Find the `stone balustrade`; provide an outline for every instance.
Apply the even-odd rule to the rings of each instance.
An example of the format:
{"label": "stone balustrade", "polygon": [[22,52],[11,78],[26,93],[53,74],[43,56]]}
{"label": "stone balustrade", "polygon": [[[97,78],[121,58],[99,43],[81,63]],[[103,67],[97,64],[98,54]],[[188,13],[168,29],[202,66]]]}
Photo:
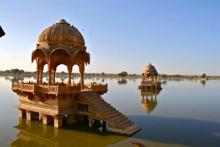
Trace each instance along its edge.
{"label": "stone balustrade", "polygon": [[158,83],[158,81],[152,82],[154,81],[142,81],[141,84],[144,84],[148,85],[146,84],[153,85],[157,85]]}
{"label": "stone balustrade", "polygon": [[[29,83],[17,82],[13,82],[12,85],[12,90],[17,91],[33,93],[38,93],[53,94],[57,95],[58,94],[68,94],[77,93],[81,92],[81,88],[80,84],[73,84],[69,86],[70,85],[66,85],[63,83],[58,83],[55,85],[49,85],[47,84],[39,85],[35,83]],[[85,88],[92,91],[101,92],[106,92],[107,90],[107,84],[101,85],[103,84],[90,83],[89,84],[85,84]]]}
{"label": "stone balustrade", "polygon": [[36,89],[36,85],[33,83],[25,83],[13,82],[12,85],[12,89],[15,90],[23,91],[28,92],[34,92]]}
{"label": "stone balustrade", "polygon": [[85,86],[86,89],[91,89],[92,91],[101,92],[106,92],[107,90],[107,84],[98,84],[94,82],[95,83],[86,83]]}
{"label": "stone balustrade", "polygon": [[107,91],[107,84],[104,85],[100,84],[92,84],[91,87],[92,90],[95,91]]}

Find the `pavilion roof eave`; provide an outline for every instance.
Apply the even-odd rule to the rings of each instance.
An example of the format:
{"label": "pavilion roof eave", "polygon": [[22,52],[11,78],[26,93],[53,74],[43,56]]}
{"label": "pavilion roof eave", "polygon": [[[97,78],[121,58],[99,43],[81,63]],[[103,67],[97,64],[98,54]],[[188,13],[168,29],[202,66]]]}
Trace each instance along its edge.
{"label": "pavilion roof eave", "polygon": [[37,48],[33,51],[32,52],[32,57],[31,58],[32,64],[34,60],[40,56],[36,54],[39,54],[40,51],[42,53],[44,58],[42,59],[45,60],[47,63],[48,59],[48,51],[47,53],[46,49],[42,48]]}

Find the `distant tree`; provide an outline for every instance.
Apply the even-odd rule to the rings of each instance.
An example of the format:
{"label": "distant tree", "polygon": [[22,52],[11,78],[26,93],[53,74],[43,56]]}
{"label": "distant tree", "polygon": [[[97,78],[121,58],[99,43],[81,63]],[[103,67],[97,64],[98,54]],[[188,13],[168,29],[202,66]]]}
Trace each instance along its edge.
{"label": "distant tree", "polygon": [[104,76],[106,74],[103,72],[101,72],[101,75]]}
{"label": "distant tree", "polygon": [[64,75],[66,73],[63,71],[61,71],[61,74]]}
{"label": "distant tree", "polygon": [[206,74],[204,72],[201,76],[201,78],[205,79],[206,78]]}
{"label": "distant tree", "polygon": [[123,71],[117,74],[119,75],[117,76],[124,77],[128,76],[128,73],[125,71]]}
{"label": "distant tree", "polygon": [[168,75],[164,74],[159,75],[163,78],[168,78]]}
{"label": "distant tree", "polygon": [[120,85],[123,85],[127,84],[127,80],[125,79],[122,79],[118,80],[118,84]]}
{"label": "distant tree", "polygon": [[11,69],[10,72],[13,74],[20,74],[24,73],[24,70],[15,69]]}
{"label": "distant tree", "polygon": [[6,73],[10,73],[10,70],[5,70]]}
{"label": "distant tree", "polygon": [[136,76],[136,74],[129,74],[129,76]]}

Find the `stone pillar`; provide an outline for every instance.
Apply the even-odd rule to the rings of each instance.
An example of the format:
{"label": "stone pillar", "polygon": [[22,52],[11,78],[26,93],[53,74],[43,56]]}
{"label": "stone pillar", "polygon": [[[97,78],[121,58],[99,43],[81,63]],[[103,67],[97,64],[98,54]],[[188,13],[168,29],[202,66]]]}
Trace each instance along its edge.
{"label": "stone pillar", "polygon": [[48,65],[48,71],[49,81],[49,85],[51,85],[51,80],[52,82],[51,78],[52,70],[51,65]]}
{"label": "stone pillar", "polygon": [[53,82],[53,84],[55,84],[55,80],[56,72],[56,68],[54,67],[52,71],[53,77],[52,76]]}
{"label": "stone pillar", "polygon": [[85,68],[84,70],[84,64],[83,64],[80,66],[79,67],[81,80],[81,89],[84,89],[84,72]]}
{"label": "stone pillar", "polygon": [[23,110],[22,109],[18,109],[19,119],[20,119],[24,118],[23,114]]}
{"label": "stone pillar", "polygon": [[30,111],[26,111],[26,119],[29,121],[31,121],[31,118],[32,116]]}
{"label": "stone pillar", "polygon": [[39,72],[40,74],[39,67],[39,59],[37,57],[37,68],[36,66],[37,70],[37,84],[39,84],[39,77],[40,79],[39,74],[40,76]]}
{"label": "stone pillar", "polygon": [[42,114],[43,124],[47,125],[48,123],[48,119],[46,114]]}
{"label": "stone pillar", "polygon": [[54,116],[54,126],[55,128],[59,128],[62,127],[62,116],[61,115],[58,115]]}
{"label": "stone pillar", "polygon": [[39,84],[42,84],[43,82],[43,75],[44,65],[41,65],[39,69]]}
{"label": "stone pillar", "polygon": [[72,70],[72,66],[68,66],[67,69],[68,67],[68,82],[70,86],[71,84],[71,80]]}

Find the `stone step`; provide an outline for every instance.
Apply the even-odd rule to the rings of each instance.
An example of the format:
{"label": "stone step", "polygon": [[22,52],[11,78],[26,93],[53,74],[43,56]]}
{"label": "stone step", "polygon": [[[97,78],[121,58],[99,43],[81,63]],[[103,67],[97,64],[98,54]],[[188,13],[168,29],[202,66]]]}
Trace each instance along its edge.
{"label": "stone step", "polygon": [[106,108],[112,107],[113,108],[112,106],[108,104],[108,105],[97,103],[93,103],[89,106],[97,108],[99,107],[100,109],[101,107]]}
{"label": "stone step", "polygon": [[103,101],[104,102],[100,101],[102,102],[98,101],[94,101],[94,104],[97,105],[110,106],[111,106],[111,105]]}
{"label": "stone step", "polygon": [[133,123],[132,122],[128,120],[128,121],[119,122],[117,125],[118,128],[124,129],[132,125]]}
{"label": "stone step", "polygon": [[112,112],[113,111],[106,113],[105,114],[106,118],[109,120],[114,117],[121,115],[122,114],[114,111]]}
{"label": "stone step", "polygon": [[94,102],[99,103],[105,104],[103,103],[107,104],[109,104],[105,102],[105,101],[101,99],[99,100],[94,100]]}
{"label": "stone step", "polygon": [[129,127],[128,126],[125,130],[124,128],[124,131],[130,133],[128,134],[133,134],[135,132],[139,131],[140,129],[137,125],[133,125]]}
{"label": "stone step", "polygon": [[[127,129],[123,129],[117,128],[110,126],[109,129],[113,132],[124,134],[129,135],[131,135],[135,133],[141,129],[137,127],[135,128],[131,128],[128,132]],[[130,126],[128,127],[126,128],[128,128],[132,127]]]}
{"label": "stone step", "polygon": [[110,119],[113,123],[114,121],[117,122],[125,120],[129,120],[127,118],[122,115],[118,115],[118,116],[110,118]]}
{"label": "stone step", "polygon": [[98,113],[103,115],[96,116],[99,118],[93,118],[95,119],[99,119],[107,121],[109,125],[110,130],[113,132],[115,132],[130,135],[134,133],[140,129],[131,121],[124,115],[121,113],[116,109],[99,96],[97,95],[92,95],[88,97],[88,102],[89,100],[91,109],[90,110],[94,113]]}
{"label": "stone step", "polygon": [[97,104],[95,105],[98,106],[100,108],[110,108],[115,110],[115,108],[114,108],[110,105]]}
{"label": "stone step", "polygon": [[[99,113],[100,111],[103,115],[108,116],[111,116],[115,114],[113,113],[117,113],[113,110],[111,109],[102,109],[104,110],[100,109],[98,110],[100,110]],[[108,117],[108,118],[109,118],[110,117]]]}
{"label": "stone step", "polygon": [[113,113],[118,113],[114,111],[116,110],[108,109],[104,109],[100,111],[104,114],[108,114],[106,115]]}
{"label": "stone step", "polygon": [[97,105],[96,104],[96,109],[100,111],[103,111],[104,114],[105,110],[107,110],[118,111],[116,109],[111,106]]}
{"label": "stone step", "polygon": [[130,125],[132,124],[128,121],[124,121],[122,122],[112,122],[113,125],[118,128],[123,129],[129,126]]}
{"label": "stone step", "polygon": [[129,119],[125,117],[124,117],[121,115],[117,115],[117,116],[110,118],[109,121],[111,121],[113,123],[117,123],[117,124],[127,121],[129,121]]}

